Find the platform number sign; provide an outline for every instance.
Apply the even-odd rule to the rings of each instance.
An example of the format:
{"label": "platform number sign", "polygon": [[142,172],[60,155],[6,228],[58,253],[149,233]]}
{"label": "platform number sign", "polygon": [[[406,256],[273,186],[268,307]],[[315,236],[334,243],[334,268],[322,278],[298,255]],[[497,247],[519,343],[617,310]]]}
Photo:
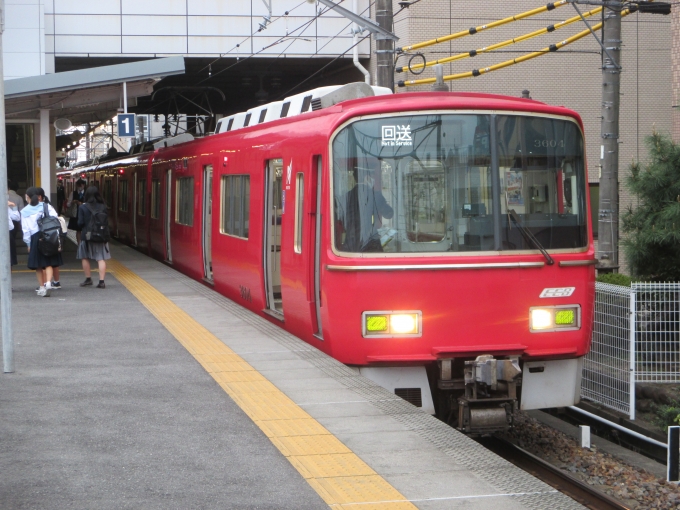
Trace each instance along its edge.
{"label": "platform number sign", "polygon": [[119,137],[135,137],[135,114],[117,114],[118,134]]}

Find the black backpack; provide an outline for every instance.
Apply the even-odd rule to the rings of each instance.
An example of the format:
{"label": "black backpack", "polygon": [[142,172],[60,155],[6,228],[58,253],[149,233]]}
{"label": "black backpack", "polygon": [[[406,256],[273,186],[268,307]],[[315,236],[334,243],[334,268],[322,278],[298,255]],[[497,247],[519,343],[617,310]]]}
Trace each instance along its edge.
{"label": "black backpack", "polygon": [[108,223],[108,215],[106,209],[100,209],[96,210],[89,204],[85,204],[91,214],[86,229],[85,240],[87,241],[104,243],[110,241],[110,233]]}
{"label": "black backpack", "polygon": [[53,256],[62,251],[61,235],[62,233],[61,224],[58,218],[50,216],[47,203],[43,203],[43,217],[37,220],[39,231],[39,240],[38,247],[41,253],[46,256]]}

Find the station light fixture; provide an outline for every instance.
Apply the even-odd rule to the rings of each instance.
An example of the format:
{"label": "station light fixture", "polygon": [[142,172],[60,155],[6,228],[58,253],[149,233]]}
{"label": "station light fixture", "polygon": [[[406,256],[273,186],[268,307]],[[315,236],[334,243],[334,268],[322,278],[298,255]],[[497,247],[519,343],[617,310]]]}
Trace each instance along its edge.
{"label": "station light fixture", "polygon": [[533,333],[563,331],[580,329],[581,325],[581,310],[580,305],[560,305],[558,306],[534,307],[530,308],[529,320],[530,330]]}
{"label": "station light fixture", "polygon": [[362,336],[368,338],[416,337],[422,336],[422,311],[367,311],[362,313]]}

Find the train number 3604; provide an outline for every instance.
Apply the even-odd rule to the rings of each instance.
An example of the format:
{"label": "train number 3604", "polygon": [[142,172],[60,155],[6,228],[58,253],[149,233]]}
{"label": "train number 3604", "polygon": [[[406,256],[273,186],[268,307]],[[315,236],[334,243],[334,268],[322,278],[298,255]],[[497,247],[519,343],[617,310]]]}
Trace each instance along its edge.
{"label": "train number 3604", "polygon": [[239,285],[240,292],[241,296],[241,298],[249,302],[251,302],[251,296],[250,289],[246,287]]}

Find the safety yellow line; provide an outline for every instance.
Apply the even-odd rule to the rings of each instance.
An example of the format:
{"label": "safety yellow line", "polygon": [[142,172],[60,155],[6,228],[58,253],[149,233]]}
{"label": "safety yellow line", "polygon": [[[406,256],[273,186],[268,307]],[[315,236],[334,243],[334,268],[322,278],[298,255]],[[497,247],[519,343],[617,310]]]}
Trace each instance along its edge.
{"label": "safety yellow line", "polygon": [[255,423],[331,508],[392,509],[403,510],[417,508],[319,423],[238,355],[155,288],[119,262],[113,259],[108,261],[109,267],[115,271],[116,277],[178,340]]}

